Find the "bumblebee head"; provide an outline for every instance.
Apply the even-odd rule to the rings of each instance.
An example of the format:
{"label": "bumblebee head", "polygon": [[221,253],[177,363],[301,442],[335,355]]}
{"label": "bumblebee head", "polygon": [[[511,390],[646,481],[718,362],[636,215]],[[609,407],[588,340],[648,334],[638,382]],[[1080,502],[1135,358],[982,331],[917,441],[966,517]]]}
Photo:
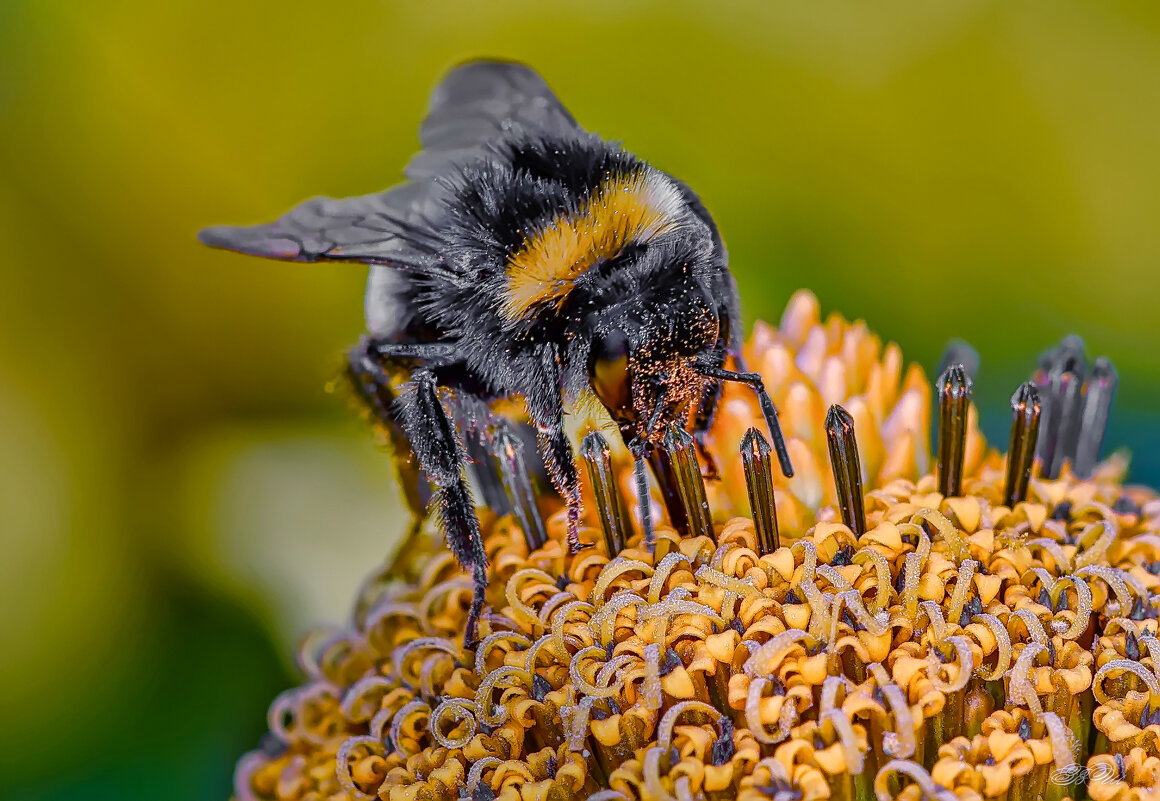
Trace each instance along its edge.
{"label": "bumblebee head", "polygon": [[706,358],[717,344],[720,323],[708,292],[700,287],[690,287],[682,282],[679,286],[668,288],[661,284],[637,295],[631,301],[608,310],[597,326],[589,357],[589,377],[593,391],[617,423],[628,446],[659,443],[671,421],[684,421],[699,402],[707,381],[697,369],[698,361]]}

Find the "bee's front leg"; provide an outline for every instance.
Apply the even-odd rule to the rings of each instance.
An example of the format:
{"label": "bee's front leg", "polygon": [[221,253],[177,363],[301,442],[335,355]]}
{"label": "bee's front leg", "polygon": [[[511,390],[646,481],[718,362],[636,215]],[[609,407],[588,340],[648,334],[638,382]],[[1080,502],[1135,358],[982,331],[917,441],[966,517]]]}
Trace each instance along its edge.
{"label": "bee's front leg", "polygon": [[[431,485],[411,454],[411,446],[398,418],[396,403],[398,395],[387,368],[401,357],[385,356],[381,351],[384,343],[371,337],[365,337],[349,352],[345,377],[363,406],[382,426],[394,456],[396,469],[406,504],[412,515],[412,525],[407,538],[399,552],[399,557],[405,558],[410,546],[418,535],[432,494]],[[400,369],[409,369],[403,364],[395,364]]]}
{"label": "bee's front leg", "polygon": [[579,476],[572,447],[565,431],[559,370],[554,351],[545,348],[541,364],[544,374],[537,390],[526,396],[530,416],[536,427],[539,449],[552,484],[566,502],[568,518],[567,539],[570,553],[574,554],[590,545],[580,543],[578,529],[582,507]]}
{"label": "bee's front leg", "polygon": [[783,474],[788,478],[793,476],[793,469],[789,456],[784,436],[778,420],[776,409],[764,386],[761,374],[750,372],[737,372],[720,368],[710,364],[697,364],[696,369],[704,376],[720,380],[748,384],[757,395],[761,409],[771,436]]}
{"label": "bee's front leg", "polygon": [[488,579],[486,554],[472,497],[465,476],[466,458],[453,424],[438,397],[435,376],[428,370],[420,367],[411,374],[411,382],[401,389],[399,415],[402,425],[423,471],[437,489],[434,501],[448,545],[461,565],[472,572],[473,598],[464,635],[466,648],[473,648],[476,642],[478,621],[484,604]]}
{"label": "bee's front leg", "polygon": [[559,420],[546,427],[537,427],[539,447],[550,478],[554,486],[567,503],[567,537],[569,552],[575,554],[589,545],[580,543],[578,531],[581,508],[581,498],[579,478],[572,447],[563,426],[562,415]]}
{"label": "bee's front leg", "polygon": [[[705,439],[713,424],[722,393],[722,385],[719,381],[710,380],[702,392],[693,422],[693,436],[698,453],[705,465],[705,478],[712,480],[719,478],[719,472],[714,458],[706,446]],[[723,368],[727,359],[734,351],[733,333],[737,330],[732,321],[735,314],[727,304],[718,308],[719,329],[717,342],[712,353],[705,358],[704,362],[719,368]],[[732,290],[727,297],[732,298],[736,293]],[[740,353],[738,342],[736,352]]]}

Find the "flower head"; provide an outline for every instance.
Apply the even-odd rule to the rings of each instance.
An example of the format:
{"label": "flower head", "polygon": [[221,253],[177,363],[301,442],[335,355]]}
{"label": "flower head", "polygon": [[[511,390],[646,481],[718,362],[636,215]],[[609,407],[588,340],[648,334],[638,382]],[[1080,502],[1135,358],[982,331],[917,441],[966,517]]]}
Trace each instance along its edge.
{"label": "flower head", "polygon": [[1123,488],[1123,460],[1094,463],[1110,393],[1095,370],[1086,383],[1072,350],[1058,351],[1013,401],[1014,435],[1006,460],[978,432],[966,371],[952,365],[937,383],[938,449],[932,459],[928,433],[935,401],[926,377],[859,323],[819,318],[816,299],[799,292],[777,329],[759,323],[744,354],[777,403],[796,474],[788,480],[772,472],[759,411],[746,394],[727,389],[706,447],[720,479],[704,482],[692,439],[674,430],[654,461],[656,538],[642,539],[631,460],[593,432],[579,450],[589,469],[582,539],[596,545],[571,556],[565,544],[567,521],[558,500],[541,496],[503,517],[479,510],[491,569],[488,602],[474,650],[461,644],[472,584],[435,540],[422,537],[396,573],[370,582],[356,605],[354,626],[308,639],[299,656],[308,681],[273,702],[268,740],[238,764],[238,799],[596,799],[779,798],[1062,797],[1085,780],[1093,798],[1136,798],[1160,780],[1160,649],[1154,593],[1160,581],[1160,502],[1150,490]]}

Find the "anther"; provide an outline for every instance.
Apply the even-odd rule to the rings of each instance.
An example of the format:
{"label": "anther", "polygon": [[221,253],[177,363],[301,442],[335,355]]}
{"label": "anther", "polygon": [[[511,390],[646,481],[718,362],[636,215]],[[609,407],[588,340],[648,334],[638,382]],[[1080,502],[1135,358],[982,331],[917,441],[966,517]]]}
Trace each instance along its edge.
{"label": "anther", "polygon": [[1045,607],[1049,610],[1053,610],[1053,604],[1046,588],[1041,588],[1037,601],[1039,604]]}
{"label": "anther", "polygon": [[1096,463],[1106,430],[1111,406],[1117,383],[1117,375],[1111,363],[1106,359],[1101,357],[1096,360],[1086,381],[1078,438],[1076,445],[1073,467],[1078,477],[1083,478],[1089,477]]}
{"label": "anther", "polygon": [[1073,456],[1066,448],[1075,444],[1074,433],[1079,424],[1078,420],[1081,410],[1079,404],[1084,368],[1083,354],[1084,346],[1082,339],[1074,335],[1067,337],[1055,348],[1044,354],[1032,381],[1039,390],[1042,409],[1042,417],[1036,455],[1041,460],[1041,472],[1044,478],[1056,478],[1064,459]]}
{"label": "anther", "polygon": [[492,436],[493,453],[513,510],[524,534],[529,552],[542,548],[548,539],[543,519],[535,502],[535,495],[524,457],[523,445],[507,422],[500,419]]}
{"label": "anther", "polygon": [[647,444],[648,452],[647,460],[657,483],[664,506],[672,526],[675,530],[684,534],[689,534],[689,524],[680,487],[679,469],[674,457],[666,447],[657,447]]}
{"label": "anther", "polygon": [[625,547],[627,527],[622,514],[622,510],[612,470],[610,449],[606,440],[600,432],[594,430],[584,437],[580,446],[580,456],[586,464],[589,477],[594,490],[596,507],[600,520],[607,552],[610,559],[616,556]]}
{"label": "anther", "polygon": [[968,379],[973,381],[977,372],[980,361],[980,357],[978,351],[965,341],[956,339],[949,342],[940,360],[938,371],[940,375],[953,365],[961,365]]}
{"label": "anther", "polygon": [[1084,368],[1083,355],[1085,348],[1082,338],[1075,334],[1067,336],[1054,348],[1042,355],[1040,359],[1039,370],[1045,374],[1058,373],[1066,371],[1083,372]]}
{"label": "anther", "polygon": [[1137,638],[1130,631],[1125,634],[1125,648],[1124,652],[1127,659],[1133,661],[1139,661],[1141,654]]}
{"label": "anther", "polygon": [[729,762],[735,754],[735,746],[733,742],[734,728],[732,720],[728,716],[723,716],[718,720],[719,736],[711,748],[711,761],[714,766],[722,766]]}
{"label": "anther", "polygon": [[843,521],[852,531],[859,535],[865,532],[866,528],[864,512],[861,471],[852,416],[840,405],[835,404],[830,407],[825,423],[831,464],[841,513]]}
{"label": "anther", "polygon": [[771,554],[780,547],[780,541],[772,476],[771,449],[765,438],[756,427],[751,427],[743,437],[740,449],[747,485],[751,515],[755,526],[759,555]]}
{"label": "anther", "polygon": [[675,476],[686,516],[689,535],[714,537],[711,515],[693,438],[684,428],[675,423],[671,423],[662,444],[673,462]]}
{"label": "anther", "polygon": [[651,514],[651,500],[645,466],[644,455],[639,449],[634,452],[634,476],[642,531],[644,542],[651,546],[654,541],[655,534],[653,528]]}
{"label": "anther", "polygon": [[1118,514],[1129,515],[1139,515],[1141,511],[1140,506],[1127,495],[1122,495],[1112,504],[1112,510]]}
{"label": "anther", "polygon": [[962,365],[954,364],[943,371],[938,380],[939,412],[939,428],[938,479],[939,491],[945,497],[961,496],[962,492],[962,475],[964,467],[968,412],[972,385]]}
{"label": "anther", "polygon": [[1007,468],[1004,502],[1009,508],[1026,499],[1038,438],[1041,415],[1041,406],[1038,390],[1029,382],[1024,382],[1016,391],[1011,399],[1012,423],[1009,449],[1007,457]]}
{"label": "anther", "polygon": [[500,469],[501,456],[493,438],[491,443],[486,442],[486,433],[481,431],[472,433],[464,437],[465,450],[471,463],[471,473],[481,494],[483,503],[501,517],[514,511],[505,478]]}
{"label": "anther", "polygon": [[1044,464],[1045,476],[1049,478],[1057,478],[1065,460],[1074,460],[1079,438],[1082,419],[1083,394],[1083,376],[1075,372],[1068,371],[1059,375],[1058,380],[1052,380],[1052,388],[1055,394],[1058,424],[1055,444],[1050,465]]}

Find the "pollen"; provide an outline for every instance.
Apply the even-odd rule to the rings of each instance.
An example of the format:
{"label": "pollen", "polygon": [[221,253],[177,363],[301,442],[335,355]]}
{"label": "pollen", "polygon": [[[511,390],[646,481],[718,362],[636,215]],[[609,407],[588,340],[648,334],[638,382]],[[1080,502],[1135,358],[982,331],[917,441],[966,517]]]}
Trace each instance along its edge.
{"label": "pollen", "polygon": [[613,258],[629,243],[646,241],[671,229],[682,203],[679,191],[670,179],[651,168],[628,175],[609,177],[593,191],[577,210],[563,215],[526,239],[521,249],[509,258],[503,312],[508,321],[522,320],[532,307],[542,304],[560,304],[568,295],[578,277],[600,261]]}
{"label": "pollen", "polygon": [[[674,470],[653,488],[655,541],[643,542],[629,456],[591,432],[578,450],[588,466],[582,538],[594,546],[568,554],[566,512],[557,498],[545,494],[513,516],[479,509],[490,566],[488,604],[474,649],[462,645],[472,584],[434,534],[421,536],[391,575],[372,579],[354,603],[353,625],[308,637],[297,656],[306,680],[274,700],[263,745],[240,760],[234,782],[238,801],[289,799],[552,799],[867,799],[1150,798],[1160,782],[1160,498],[1150,489],[1124,486],[1124,458],[1087,462],[1103,435],[1084,408],[1109,396],[1070,354],[1053,353],[1012,399],[1012,441],[1005,455],[987,444],[977,428],[968,371],[954,363],[933,384],[861,323],[819,315],[817,300],[804,292],[794,297],[779,326],[757,325],[744,353],[778,403],[797,473],[789,481],[771,471],[762,415],[743,393],[728,392],[707,446],[721,472],[718,480],[702,480],[688,436],[665,439]],[[1053,401],[1073,381],[1074,415]],[[544,538],[526,535],[529,515],[542,515]]]}

